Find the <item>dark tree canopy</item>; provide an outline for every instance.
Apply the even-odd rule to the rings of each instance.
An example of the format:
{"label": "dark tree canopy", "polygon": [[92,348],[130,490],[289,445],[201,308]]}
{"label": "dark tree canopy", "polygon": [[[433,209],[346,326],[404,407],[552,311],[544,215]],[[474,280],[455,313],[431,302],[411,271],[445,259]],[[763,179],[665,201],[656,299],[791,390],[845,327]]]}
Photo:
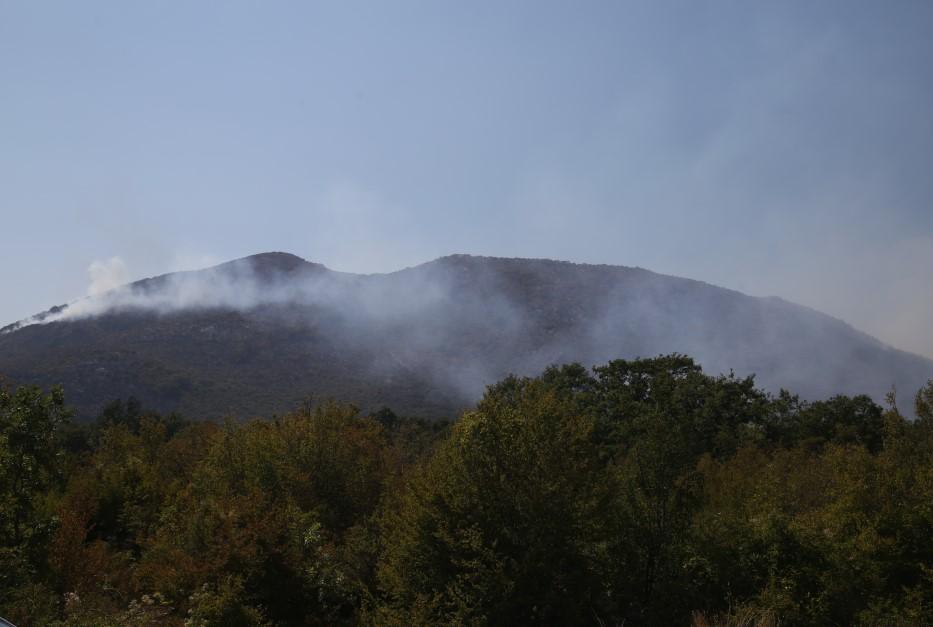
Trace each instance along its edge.
{"label": "dark tree canopy", "polygon": [[70,424],[62,390],[25,386],[0,392],[0,613],[23,626],[467,624],[769,625],[931,624],[933,603],[933,381],[915,396],[916,421],[882,408],[866,396],[839,396],[808,404],[789,392],[768,396],[749,378],[708,375],[688,356],[673,354],[650,359],[617,360],[590,370],[578,364],[553,366],[534,378],[508,377],[489,387],[482,400],[452,425],[412,419],[385,407],[367,416],[348,405],[309,402],[281,417],[237,423],[194,422],[148,410],[132,399],[109,403],[94,423]]}

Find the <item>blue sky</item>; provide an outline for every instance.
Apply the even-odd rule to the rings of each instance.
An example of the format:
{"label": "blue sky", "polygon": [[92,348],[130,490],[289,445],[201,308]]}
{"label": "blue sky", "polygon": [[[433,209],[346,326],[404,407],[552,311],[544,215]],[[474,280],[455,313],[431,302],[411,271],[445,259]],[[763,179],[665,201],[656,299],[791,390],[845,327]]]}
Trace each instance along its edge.
{"label": "blue sky", "polygon": [[0,325],[86,294],[89,267],[111,269],[119,279],[134,279],[269,250],[286,250],[342,271],[389,271],[455,252],[641,266],[762,295],[778,295],[832,314],[898,347],[933,356],[933,8],[930,2],[369,2],[0,2]]}

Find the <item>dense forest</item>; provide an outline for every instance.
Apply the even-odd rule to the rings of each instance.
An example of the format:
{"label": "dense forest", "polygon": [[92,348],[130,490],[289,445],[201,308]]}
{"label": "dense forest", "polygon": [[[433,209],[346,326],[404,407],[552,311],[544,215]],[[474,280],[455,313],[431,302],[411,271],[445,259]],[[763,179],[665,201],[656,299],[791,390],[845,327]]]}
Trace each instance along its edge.
{"label": "dense forest", "polygon": [[893,392],[883,408],[864,395],[806,403],[790,393],[767,394],[750,378],[706,375],[688,356],[672,355],[612,363],[589,370],[575,364],[550,368],[537,378],[509,377],[488,388],[480,403],[450,424],[397,416],[390,408],[366,416],[350,405],[310,402],[281,417],[219,424],[147,411],[134,400],[114,401],[91,423],[70,421],[65,390],[23,386],[0,390],[0,614],[21,626],[430,624],[765,625],[932,624],[933,620],[933,380],[900,408]]}

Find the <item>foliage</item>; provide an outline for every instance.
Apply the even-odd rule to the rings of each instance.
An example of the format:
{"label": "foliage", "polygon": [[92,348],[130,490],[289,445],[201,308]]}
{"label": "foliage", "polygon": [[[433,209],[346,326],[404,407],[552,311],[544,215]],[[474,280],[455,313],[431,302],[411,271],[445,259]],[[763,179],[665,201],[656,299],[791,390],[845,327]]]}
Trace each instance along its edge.
{"label": "foliage", "polygon": [[413,478],[407,490],[382,522],[385,549],[378,579],[388,594],[389,604],[380,608],[377,622],[475,623],[480,620],[508,624],[569,622],[574,616],[590,615],[606,595],[596,591],[600,587],[593,546],[610,540],[611,530],[599,517],[609,492],[608,475],[598,466],[593,420],[580,414],[540,382],[511,380],[487,396],[476,411],[463,416],[436,455]]}
{"label": "foliage", "polygon": [[0,393],[0,614],[22,626],[147,625],[534,624],[735,625],[932,624],[933,608],[933,381],[915,396],[916,421],[858,395],[806,403],[787,391],[773,397],[756,388],[752,378],[710,377],[683,354],[617,361],[589,370],[575,364],[550,368],[537,378],[509,377],[490,387],[482,400],[452,425],[411,419],[384,408],[366,417],[351,406],[323,402],[265,421],[209,423],[149,412],[133,400],[110,403],[94,423],[70,424],[62,392],[26,386]]}

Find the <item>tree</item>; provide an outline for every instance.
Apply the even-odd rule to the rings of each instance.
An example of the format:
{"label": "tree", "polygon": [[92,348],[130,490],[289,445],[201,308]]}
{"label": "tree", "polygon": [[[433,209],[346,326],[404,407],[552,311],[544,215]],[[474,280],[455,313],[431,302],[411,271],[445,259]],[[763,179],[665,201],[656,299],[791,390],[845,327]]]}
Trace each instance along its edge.
{"label": "tree", "polygon": [[65,407],[61,388],[54,388],[46,394],[37,386],[21,386],[12,391],[0,388],[0,607],[10,607],[8,614],[19,620],[41,622],[47,620],[51,592],[42,582],[46,569],[46,555],[48,542],[53,532],[53,511],[48,505],[48,494],[61,485],[62,448],[58,432],[70,413]]}
{"label": "tree", "polygon": [[593,420],[541,380],[511,378],[491,388],[475,412],[464,414],[433,458],[413,479],[383,520],[383,552],[377,576],[385,594],[374,621],[395,624],[435,623],[564,624],[586,617],[596,621],[618,615],[611,607],[625,600],[612,597],[603,584],[605,547],[615,540],[606,515],[613,485],[598,458]]}
{"label": "tree", "polygon": [[917,394],[915,398],[915,413],[919,419],[927,421],[933,421],[933,379],[930,379],[927,383]]}
{"label": "tree", "polygon": [[600,428],[605,434],[606,444],[620,453],[624,452],[645,433],[655,428],[658,418],[667,421],[685,438],[687,449],[683,452],[694,462],[702,454],[708,452],[718,457],[730,456],[746,440],[757,437],[768,417],[769,407],[768,397],[754,386],[754,377],[738,378],[733,375],[713,377],[703,373],[701,367],[688,356],[673,354],[649,359],[617,360],[596,368],[595,407]]}
{"label": "tree", "polygon": [[840,395],[826,400],[801,405],[792,422],[789,440],[795,444],[799,443],[815,448],[820,448],[830,443],[863,445],[872,452],[878,452],[883,446],[885,427],[883,409],[866,395],[851,397]]}
{"label": "tree", "polygon": [[387,442],[382,426],[373,419],[359,417],[355,407],[330,403],[269,421],[255,421],[242,425],[228,422],[211,442],[204,458],[162,508],[159,530],[148,540],[148,550],[139,563],[139,575],[148,589],[158,590],[183,607],[196,591],[198,603],[256,613],[260,607],[267,619],[277,624],[342,624],[352,617],[359,606],[374,559],[368,553],[368,521],[381,498],[385,483],[391,479]]}
{"label": "tree", "polygon": [[46,395],[36,386],[22,386],[11,392],[0,389],[0,503],[0,543],[6,546],[18,546],[27,541],[36,529],[31,527],[39,498],[52,487],[61,483],[60,469],[63,454],[59,436],[60,429],[70,415],[64,404],[64,396],[61,388],[54,388]]}

